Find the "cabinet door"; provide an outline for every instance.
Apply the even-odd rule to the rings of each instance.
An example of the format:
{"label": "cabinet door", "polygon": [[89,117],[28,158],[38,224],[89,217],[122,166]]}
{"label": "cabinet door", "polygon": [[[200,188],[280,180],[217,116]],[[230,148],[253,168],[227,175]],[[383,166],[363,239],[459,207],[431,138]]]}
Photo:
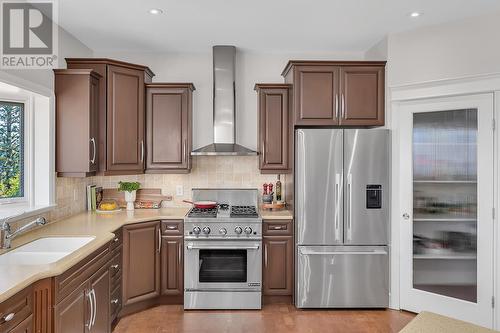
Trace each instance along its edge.
{"label": "cabinet door", "polygon": [[189,123],[190,117],[189,113],[190,107],[190,91],[187,89],[173,88],[147,88],[147,105],[146,109],[147,117],[147,167],[148,172],[161,171],[188,171],[190,167],[190,128]]}
{"label": "cabinet door", "polygon": [[289,114],[289,88],[275,88],[271,89],[259,88],[259,135],[260,169],[262,173],[286,173],[290,171],[291,163],[291,134],[292,132]]}
{"label": "cabinet door", "polygon": [[91,332],[102,333],[106,333],[110,332],[110,273],[109,268],[107,265],[99,271],[91,278],[89,287],[93,294],[95,317],[92,325]]}
{"label": "cabinet door", "polygon": [[293,236],[265,236],[263,240],[264,247],[263,288],[263,295],[268,296],[283,296],[292,295],[293,273]]}
{"label": "cabinet door", "polygon": [[119,173],[125,171],[138,173],[143,172],[144,156],[144,75],[142,71],[109,65],[107,69],[107,143],[107,170]]}
{"label": "cabinet door", "polygon": [[385,68],[381,67],[346,66],[341,68],[340,73],[341,95],[341,114],[340,125],[347,125],[372,126],[380,126],[384,125],[384,97],[385,92],[384,83],[384,78]]}
{"label": "cabinet door", "polygon": [[90,293],[85,292],[87,284],[80,287],[55,306],[54,311],[54,333],[85,333],[91,319],[90,312]]}
{"label": "cabinet door", "polygon": [[33,331],[33,315],[30,315],[29,317],[24,320],[18,325],[14,328],[7,333],[32,333]]}
{"label": "cabinet door", "polygon": [[338,125],[339,99],[338,93],[339,91],[339,67],[323,65],[325,66],[296,66],[294,77],[294,99],[295,121],[295,125]]}
{"label": "cabinet door", "polygon": [[183,295],[183,236],[179,237],[163,237],[161,253],[161,280],[162,295]]}
{"label": "cabinet door", "polygon": [[161,236],[160,223],[157,221],[124,226],[123,233],[123,302],[124,306],[156,297],[160,295],[160,254]]}
{"label": "cabinet door", "polygon": [[89,152],[89,171],[95,172],[98,171],[99,161],[99,79],[90,76],[90,97],[89,124],[89,145],[90,143]]}

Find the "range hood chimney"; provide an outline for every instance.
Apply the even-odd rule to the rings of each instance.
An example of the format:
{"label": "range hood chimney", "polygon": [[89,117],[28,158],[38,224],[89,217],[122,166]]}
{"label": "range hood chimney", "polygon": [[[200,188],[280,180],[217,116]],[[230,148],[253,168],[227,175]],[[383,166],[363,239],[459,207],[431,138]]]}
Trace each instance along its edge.
{"label": "range hood chimney", "polygon": [[195,150],[190,155],[256,155],[256,152],[240,145],[236,144],[235,140],[236,136],[235,95],[235,70],[236,46],[213,46],[213,125],[214,143]]}

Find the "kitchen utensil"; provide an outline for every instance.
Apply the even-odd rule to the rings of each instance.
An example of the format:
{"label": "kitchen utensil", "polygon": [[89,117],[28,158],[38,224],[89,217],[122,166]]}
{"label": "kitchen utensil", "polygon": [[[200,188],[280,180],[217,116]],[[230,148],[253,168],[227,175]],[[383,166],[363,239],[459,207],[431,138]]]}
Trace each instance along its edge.
{"label": "kitchen utensil", "polygon": [[217,207],[217,202],[213,201],[197,201],[193,202],[188,200],[183,200],[183,202],[190,203],[196,208],[203,209],[209,209]]}

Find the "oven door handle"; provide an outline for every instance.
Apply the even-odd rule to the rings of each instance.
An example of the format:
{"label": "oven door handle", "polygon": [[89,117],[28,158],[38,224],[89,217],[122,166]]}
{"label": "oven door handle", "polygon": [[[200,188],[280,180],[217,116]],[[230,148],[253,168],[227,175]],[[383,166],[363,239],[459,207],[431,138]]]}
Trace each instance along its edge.
{"label": "oven door handle", "polygon": [[203,250],[204,249],[213,249],[218,250],[216,249],[225,250],[257,250],[261,247],[259,245],[251,246],[201,246],[191,245],[187,245],[187,250],[199,249]]}

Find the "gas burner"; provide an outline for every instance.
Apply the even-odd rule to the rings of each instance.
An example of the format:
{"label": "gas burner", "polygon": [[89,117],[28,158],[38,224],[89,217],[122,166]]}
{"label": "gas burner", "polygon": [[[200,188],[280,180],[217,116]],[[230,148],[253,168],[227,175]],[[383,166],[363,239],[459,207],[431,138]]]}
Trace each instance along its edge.
{"label": "gas burner", "polygon": [[255,206],[231,206],[230,218],[231,217],[237,218],[244,217],[258,217],[258,214]]}
{"label": "gas burner", "polygon": [[229,204],[219,204],[218,207],[220,210],[228,210],[229,208]]}
{"label": "gas burner", "polygon": [[218,209],[216,207],[214,208],[204,209],[195,207],[191,209],[188,214],[188,217],[195,217],[212,218],[216,218]]}

